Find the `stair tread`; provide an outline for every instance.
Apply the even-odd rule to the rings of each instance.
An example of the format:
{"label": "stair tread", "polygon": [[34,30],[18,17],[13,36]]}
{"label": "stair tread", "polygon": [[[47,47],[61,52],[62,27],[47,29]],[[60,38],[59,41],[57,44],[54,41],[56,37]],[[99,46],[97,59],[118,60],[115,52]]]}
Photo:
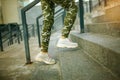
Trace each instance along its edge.
{"label": "stair tread", "polygon": [[72,35],[74,35],[81,38],[89,41],[100,45],[106,48],[112,49],[111,50],[116,52],[119,53],[120,53],[120,43],[119,45],[120,41],[120,38],[110,36],[106,35],[99,34],[91,33],[83,33],[81,34],[77,32],[72,32]]}
{"label": "stair tread", "polygon": [[[0,79],[5,80],[14,80],[12,79],[21,80],[30,80],[28,79],[33,80],[59,80],[60,76],[59,67],[59,61],[54,65],[47,65],[43,63],[39,62],[36,62],[34,58],[35,58],[38,53],[40,52],[40,48],[38,46],[37,38],[30,38],[29,42],[30,44],[30,51],[31,59],[33,63],[34,64],[26,65],[25,64],[25,54],[24,45],[23,41],[21,44],[15,44],[10,46],[4,49],[6,50],[0,54]],[[50,41],[52,42],[50,46],[52,46],[54,49],[53,45],[54,47],[53,43],[55,42]],[[55,56],[58,54],[56,54],[53,56],[53,54],[50,55],[53,57],[57,57]],[[49,51],[54,53],[56,53],[54,51]]]}
{"label": "stair tread", "polygon": [[94,61],[89,57],[80,49],[76,50],[77,49],[61,49],[63,50],[59,51],[60,57],[60,63],[62,75],[62,80],[117,80],[117,78],[113,77],[109,71],[108,71],[100,65]]}

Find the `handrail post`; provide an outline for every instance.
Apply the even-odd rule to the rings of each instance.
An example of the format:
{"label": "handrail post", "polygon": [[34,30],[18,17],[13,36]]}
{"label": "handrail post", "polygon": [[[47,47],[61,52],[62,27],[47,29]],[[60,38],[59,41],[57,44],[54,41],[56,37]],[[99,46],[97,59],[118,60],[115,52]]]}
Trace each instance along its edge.
{"label": "handrail post", "polygon": [[92,0],[89,0],[89,7],[91,13],[92,11]]}
{"label": "handrail post", "polygon": [[89,12],[89,8],[88,10],[89,6],[88,8],[88,2],[85,2],[86,8],[86,12]]}
{"label": "handrail post", "polygon": [[107,6],[107,0],[104,0],[104,6]]}
{"label": "handrail post", "polygon": [[[22,22],[23,26],[24,40],[25,47],[26,59],[26,64],[31,64],[30,51],[29,46],[29,42],[28,39],[29,41],[28,36],[28,30],[26,18],[26,11],[27,11],[34,6],[39,2],[41,1],[39,0],[34,0],[33,2],[29,4],[21,10]],[[26,38],[26,36],[27,36],[27,37]]]}
{"label": "handrail post", "polygon": [[80,17],[80,25],[81,33],[84,33],[84,9],[83,4],[83,0],[79,0],[79,7],[80,11],[79,9],[80,13],[79,11]]}
{"label": "handrail post", "polygon": [[64,26],[64,19],[66,15],[66,11],[64,10],[62,17],[62,22]]}
{"label": "handrail post", "polygon": [[35,25],[33,23],[32,28],[32,36],[36,37],[35,36]]}
{"label": "handrail post", "polygon": [[99,0],[98,0],[99,6],[101,5],[101,1]]}
{"label": "handrail post", "polygon": [[17,30],[17,34],[18,44],[20,44],[20,30],[19,25],[16,24]]}
{"label": "handrail post", "polygon": [[1,29],[0,32],[0,43],[1,51],[3,51],[3,47],[2,38]]}
{"label": "handrail post", "polygon": [[9,34],[10,32],[9,37],[9,41],[10,45],[13,44],[13,40],[12,31],[13,33],[12,28],[10,24],[8,24]]}
{"label": "handrail post", "polygon": [[24,40],[23,39],[22,30],[24,29],[21,28],[21,24],[18,24],[19,28],[19,33],[20,41]]}
{"label": "handrail post", "polygon": [[27,64],[31,63],[30,54],[29,46],[28,35],[28,28],[26,23],[26,19],[25,12],[22,12],[22,18],[23,28],[24,40],[25,48],[26,56]]}
{"label": "handrail post", "polygon": [[39,18],[43,15],[41,15],[36,18],[37,28],[38,39],[39,47],[41,47],[41,43],[40,34],[39,22]]}

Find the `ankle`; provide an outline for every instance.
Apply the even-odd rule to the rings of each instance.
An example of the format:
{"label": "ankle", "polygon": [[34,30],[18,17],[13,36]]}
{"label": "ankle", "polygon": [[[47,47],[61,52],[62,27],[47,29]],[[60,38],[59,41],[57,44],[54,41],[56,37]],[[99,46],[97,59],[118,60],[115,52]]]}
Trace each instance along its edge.
{"label": "ankle", "polygon": [[48,54],[48,52],[42,51],[41,50],[41,54]]}
{"label": "ankle", "polygon": [[67,38],[63,36],[59,37],[62,39],[66,39]]}

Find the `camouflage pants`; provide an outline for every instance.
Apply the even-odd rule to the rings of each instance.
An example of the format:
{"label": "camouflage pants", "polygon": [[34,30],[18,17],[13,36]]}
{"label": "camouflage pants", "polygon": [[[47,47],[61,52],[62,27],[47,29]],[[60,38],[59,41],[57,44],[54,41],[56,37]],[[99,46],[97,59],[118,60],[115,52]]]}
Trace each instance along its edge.
{"label": "camouflage pants", "polygon": [[54,22],[54,12],[55,4],[61,5],[67,12],[66,11],[66,16],[64,20],[64,26],[62,32],[62,36],[66,37],[67,38],[69,34],[74,22],[76,18],[77,10],[78,9],[76,5],[75,4],[74,0],[41,0],[42,9],[43,13],[42,11],[44,17],[43,26],[42,35],[41,33],[42,37],[41,46],[41,51],[46,52],[48,51],[49,42],[51,33],[51,28]]}

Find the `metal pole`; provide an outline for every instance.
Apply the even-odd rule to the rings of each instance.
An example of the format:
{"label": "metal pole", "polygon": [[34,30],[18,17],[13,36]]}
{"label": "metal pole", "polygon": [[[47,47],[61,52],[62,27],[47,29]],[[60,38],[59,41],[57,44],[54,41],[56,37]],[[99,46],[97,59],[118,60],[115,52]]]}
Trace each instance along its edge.
{"label": "metal pole", "polygon": [[9,41],[10,45],[13,44],[13,39],[12,32],[12,28],[10,24],[8,24],[9,34]]}
{"label": "metal pole", "polygon": [[35,25],[33,23],[32,28],[32,36],[36,37],[35,36]]}
{"label": "metal pole", "polygon": [[28,28],[26,23],[26,19],[25,12],[22,12],[22,18],[23,16],[22,21],[24,27],[23,28],[24,40],[25,48],[26,56],[27,64],[30,64],[31,63],[30,52],[29,47],[29,43],[28,39],[29,41],[28,36]]}
{"label": "metal pole", "polygon": [[24,29],[20,29],[20,26],[22,25],[18,25],[19,27],[20,33],[19,31],[20,35],[19,33],[20,37],[21,42],[23,40],[22,31]]}
{"label": "metal pole", "polygon": [[[26,64],[31,64],[30,52],[29,45],[29,43],[28,39],[29,41],[28,36],[28,30],[26,18],[26,11],[33,7],[34,6],[41,1],[39,0],[34,0],[34,1],[25,7],[21,10],[22,22],[23,26],[24,40],[25,47],[26,59]],[[26,36],[27,36],[27,37],[26,38]]]}
{"label": "metal pole", "polygon": [[38,39],[39,47],[41,47],[41,43],[40,34],[39,22],[39,18],[43,16],[41,15],[38,17],[37,17],[36,21],[37,25],[37,29]]}
{"label": "metal pole", "polygon": [[20,29],[18,25],[16,23],[17,30],[17,34],[18,44],[20,44]]}
{"label": "metal pole", "polygon": [[84,9],[83,4],[83,0],[79,0],[79,7],[80,11],[79,9],[80,13],[79,11],[80,19],[80,23],[81,33],[84,33]]}
{"label": "metal pole", "polygon": [[91,13],[92,11],[92,0],[89,0],[89,7]]}
{"label": "metal pole", "polygon": [[98,0],[99,5],[100,7],[101,3],[100,0]]}
{"label": "metal pole", "polygon": [[86,4],[86,12],[88,12],[88,2],[84,3]]}
{"label": "metal pole", "polygon": [[3,47],[2,38],[1,30],[0,33],[0,43],[1,51],[3,51]]}
{"label": "metal pole", "polygon": [[104,6],[107,6],[107,0],[104,0]]}
{"label": "metal pole", "polygon": [[64,24],[64,19],[66,15],[66,11],[64,9],[62,17],[63,26]]}

